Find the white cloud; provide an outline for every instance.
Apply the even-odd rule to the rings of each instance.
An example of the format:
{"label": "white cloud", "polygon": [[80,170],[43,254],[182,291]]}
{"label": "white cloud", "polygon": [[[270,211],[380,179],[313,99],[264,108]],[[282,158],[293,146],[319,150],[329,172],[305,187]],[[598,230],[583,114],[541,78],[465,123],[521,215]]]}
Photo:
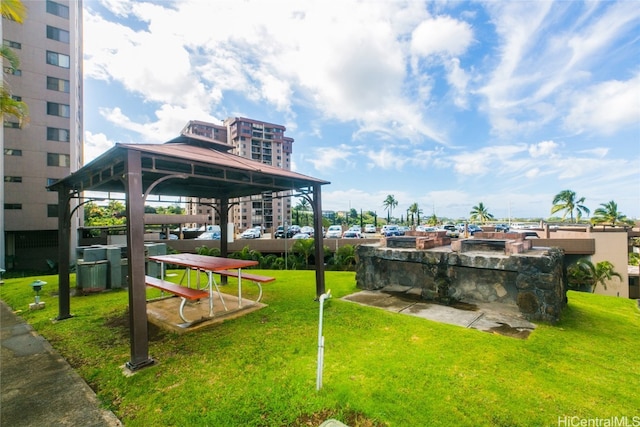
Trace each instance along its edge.
{"label": "white cloud", "polygon": [[626,127],[637,126],[640,121],[640,73],[628,81],[608,81],[579,91],[572,98],[572,106],[568,115],[565,120],[565,126],[573,131],[582,132],[595,132],[608,135]]}
{"label": "white cloud", "polygon": [[457,20],[448,16],[439,16],[434,18],[426,19],[416,27],[412,34],[411,51],[414,55],[425,57],[432,55],[459,56],[465,52],[473,40],[473,32],[469,24],[465,22]]}
{"label": "white cloud", "polygon": [[[604,58],[640,17],[640,11],[633,2],[611,2],[587,4],[572,2],[493,2],[488,7],[500,39],[500,53],[499,62],[486,84],[477,92],[486,95],[488,113],[495,133],[504,136],[536,130],[556,119],[566,117],[567,127],[573,131],[596,130],[600,133],[607,133],[629,123],[635,109],[624,110],[633,95],[612,84],[598,85],[592,90],[584,87],[590,81],[602,79],[606,70],[603,64],[609,60]],[[593,95],[600,101],[606,92],[614,92],[604,103],[594,102]]]}
{"label": "white cloud", "polygon": [[353,155],[352,148],[343,144],[337,147],[326,147],[314,148],[313,153],[314,157],[303,159],[305,160],[313,165],[316,170],[325,172],[339,167],[343,167],[351,165],[350,159]]}
{"label": "white cloud", "polygon": [[558,144],[553,141],[542,141],[542,142],[529,146],[529,153],[533,158],[540,157],[549,157],[554,156],[556,151],[558,148]]}
{"label": "white cloud", "polygon": [[111,142],[106,135],[102,133],[94,134],[86,130],[84,141],[84,164],[88,163],[114,146],[113,140]]}

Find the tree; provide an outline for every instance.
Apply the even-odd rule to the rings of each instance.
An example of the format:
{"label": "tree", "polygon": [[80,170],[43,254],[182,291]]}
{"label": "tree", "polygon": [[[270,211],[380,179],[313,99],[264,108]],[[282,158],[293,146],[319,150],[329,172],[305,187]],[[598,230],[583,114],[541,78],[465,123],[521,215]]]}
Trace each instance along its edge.
{"label": "tree", "polygon": [[393,209],[398,206],[398,202],[395,198],[394,195],[388,195],[384,201],[383,203],[383,207],[384,207],[388,214],[387,221],[390,222]]}
{"label": "tree", "polygon": [[[309,225],[308,213],[311,209],[309,202],[306,198],[303,197],[299,199],[299,203],[294,207],[294,211],[296,218],[296,223],[299,225]],[[304,220],[304,224],[300,220],[300,214],[301,212]]]}
{"label": "tree", "polygon": [[23,3],[19,0],[3,0],[0,3],[2,17],[16,22],[22,24],[26,15],[26,8]]}
{"label": "tree", "polygon": [[594,292],[599,283],[607,290],[607,281],[611,280],[614,276],[622,280],[622,276],[614,270],[613,264],[608,261],[601,261],[594,265],[592,262],[586,259],[581,259],[567,269],[569,286],[576,289],[584,287],[590,288],[591,292]]}
{"label": "tree", "polygon": [[422,210],[419,208],[418,204],[414,202],[414,203],[410,205],[409,210],[409,212],[417,217],[417,225],[421,224],[420,223],[420,215],[422,214]]}
{"label": "tree", "polygon": [[594,211],[594,216],[591,221],[594,225],[596,224],[609,225],[614,226],[618,223],[628,223],[626,216],[619,212],[617,204],[615,201],[609,201],[611,202],[601,204],[599,208]]}
{"label": "tree", "polygon": [[314,239],[296,239],[291,249],[292,252],[300,256],[304,259],[305,267],[308,268],[309,266],[309,259],[314,252],[315,248]]}
{"label": "tree", "polygon": [[[590,211],[587,207],[583,205],[585,198],[576,199],[576,192],[569,190],[564,190],[556,194],[552,202],[554,206],[550,209],[552,214],[556,213],[560,211],[564,211],[562,218],[563,221],[569,213],[571,222],[577,222],[581,219],[583,213],[588,215]],[[576,212],[576,217],[575,221],[573,215],[574,209]]]}
{"label": "tree", "polygon": [[[25,102],[16,100],[12,95],[10,88],[4,77],[4,73],[9,72],[11,73],[19,68],[19,59],[12,49],[3,44],[0,48],[0,56],[8,62],[8,66],[4,67],[3,80],[3,85],[0,94],[0,106],[1,116],[10,115],[17,118],[21,127],[28,116],[28,107]],[[26,9],[23,3],[18,0],[3,0],[0,2],[2,17],[22,24],[26,15]]]}
{"label": "tree", "polygon": [[484,223],[488,221],[493,219],[495,217],[489,213],[487,209],[481,201],[477,206],[474,206],[470,212],[470,221],[478,221]]}

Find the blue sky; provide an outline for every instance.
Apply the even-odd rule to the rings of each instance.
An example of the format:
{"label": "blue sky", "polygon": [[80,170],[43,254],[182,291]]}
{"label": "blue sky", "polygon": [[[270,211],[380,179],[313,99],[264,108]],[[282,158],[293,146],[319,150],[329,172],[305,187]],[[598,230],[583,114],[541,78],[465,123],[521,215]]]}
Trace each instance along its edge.
{"label": "blue sky", "polygon": [[85,162],[90,160],[118,142],[161,143],[177,135],[189,119],[219,123],[226,117],[243,116],[287,126],[286,134],[294,139],[293,170],[332,182],[323,188],[323,208],[331,210],[364,209],[386,216],[382,203],[390,193],[399,203],[393,214],[398,216],[416,202],[425,214],[451,218],[467,218],[472,207],[482,202],[495,217],[549,217],[554,195],[566,188],[575,191],[592,211],[613,199],[626,216],[640,219],[640,8],[636,2],[454,1],[275,1],[138,1],[92,0],[84,2]]}

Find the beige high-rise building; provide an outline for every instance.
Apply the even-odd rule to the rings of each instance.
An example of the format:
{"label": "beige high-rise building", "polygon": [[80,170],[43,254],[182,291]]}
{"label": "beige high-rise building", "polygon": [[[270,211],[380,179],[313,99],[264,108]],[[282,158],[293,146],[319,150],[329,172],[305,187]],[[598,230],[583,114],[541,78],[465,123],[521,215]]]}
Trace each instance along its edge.
{"label": "beige high-rise building", "polygon": [[[222,125],[198,121],[190,121],[181,132],[186,135],[196,135],[228,144],[232,153],[242,157],[287,170],[291,170],[291,156],[294,139],[284,135],[286,130],[284,126],[242,117],[234,117],[225,119]],[[234,225],[236,232],[255,226],[261,226],[269,230],[285,223],[291,224],[291,197],[287,195],[276,195],[269,193],[261,196],[240,200],[230,211],[229,219]],[[192,201],[190,207],[190,214],[206,214],[212,217],[212,221],[219,224],[215,217],[215,211],[212,207]],[[212,201],[199,201],[206,203]]]}
{"label": "beige high-rise building", "polygon": [[[29,120],[20,127],[17,119],[8,115],[3,116],[2,143],[3,158],[1,163],[4,180],[2,191],[3,208],[1,256],[2,268],[39,269],[47,268],[46,259],[57,259],[58,234],[58,194],[47,190],[47,185],[70,174],[81,166],[83,161],[83,127],[82,104],[83,99],[82,66],[82,1],[52,0],[22,0],[27,10],[23,24],[2,18],[3,45],[13,50],[20,62],[18,69],[12,70],[4,60],[4,83],[14,98],[25,102],[29,109]],[[77,224],[77,215],[72,221]]]}

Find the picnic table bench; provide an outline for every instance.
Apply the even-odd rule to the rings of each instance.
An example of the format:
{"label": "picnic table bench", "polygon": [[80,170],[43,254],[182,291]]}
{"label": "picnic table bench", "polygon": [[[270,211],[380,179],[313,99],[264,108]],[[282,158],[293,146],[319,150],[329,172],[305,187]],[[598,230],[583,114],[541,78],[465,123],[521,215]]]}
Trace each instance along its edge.
{"label": "picnic table bench", "polygon": [[146,285],[174,294],[182,298],[182,301],[179,308],[179,315],[184,322],[189,323],[189,322],[184,315],[184,310],[187,300],[198,300],[204,298],[209,298],[210,294],[208,290],[197,289],[181,286],[177,284],[147,275],[145,278]]}
{"label": "picnic table bench", "polygon": [[[264,276],[243,272],[241,274],[236,270],[217,270],[213,272],[222,276],[239,278],[239,275],[242,280],[248,280],[254,282],[258,288],[259,294],[255,301],[256,302],[260,301],[263,293],[261,283],[268,283],[276,280],[274,277]],[[241,305],[241,288],[239,288],[239,301]]]}

